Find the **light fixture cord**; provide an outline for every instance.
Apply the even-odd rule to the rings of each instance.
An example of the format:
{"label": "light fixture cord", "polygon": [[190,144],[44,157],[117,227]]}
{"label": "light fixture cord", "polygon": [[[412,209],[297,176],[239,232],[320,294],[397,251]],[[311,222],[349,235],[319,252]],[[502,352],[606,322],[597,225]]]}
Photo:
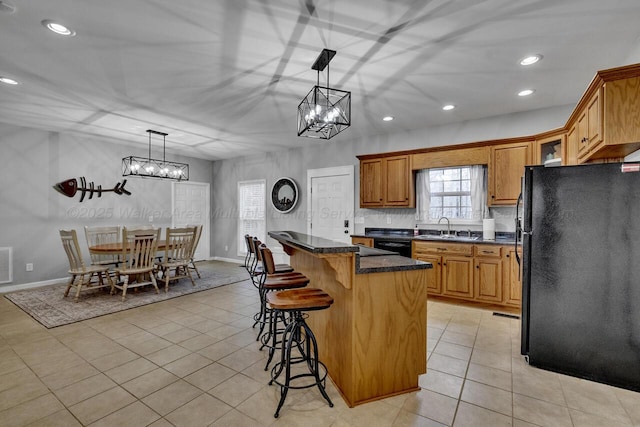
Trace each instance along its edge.
{"label": "light fixture cord", "polygon": [[148,160],[150,164],[151,156],[151,132],[148,132],[149,138],[149,147]]}

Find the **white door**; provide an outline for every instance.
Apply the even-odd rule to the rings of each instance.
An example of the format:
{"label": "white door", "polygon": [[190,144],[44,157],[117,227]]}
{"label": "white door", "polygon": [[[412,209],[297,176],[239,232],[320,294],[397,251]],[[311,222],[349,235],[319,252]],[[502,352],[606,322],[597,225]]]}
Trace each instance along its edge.
{"label": "white door", "polygon": [[311,207],[307,229],[308,234],[350,244],[351,240],[350,236],[353,232],[354,206],[354,169],[352,164],[348,166],[309,170],[307,174],[308,199]]}
{"label": "white door", "polygon": [[195,260],[204,260],[210,258],[210,226],[209,222],[210,186],[208,183],[187,182],[172,182],[172,227],[180,227],[188,225],[202,225],[203,229],[194,257]]}

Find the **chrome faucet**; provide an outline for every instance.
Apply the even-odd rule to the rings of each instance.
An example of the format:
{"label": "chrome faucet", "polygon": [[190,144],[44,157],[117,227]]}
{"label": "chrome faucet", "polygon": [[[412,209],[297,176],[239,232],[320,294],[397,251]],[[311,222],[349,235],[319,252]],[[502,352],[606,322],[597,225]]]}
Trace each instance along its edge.
{"label": "chrome faucet", "polygon": [[447,221],[447,234],[450,235],[451,235],[450,222],[450,220],[446,217],[444,216],[439,219],[438,224],[440,224],[441,220],[444,219]]}

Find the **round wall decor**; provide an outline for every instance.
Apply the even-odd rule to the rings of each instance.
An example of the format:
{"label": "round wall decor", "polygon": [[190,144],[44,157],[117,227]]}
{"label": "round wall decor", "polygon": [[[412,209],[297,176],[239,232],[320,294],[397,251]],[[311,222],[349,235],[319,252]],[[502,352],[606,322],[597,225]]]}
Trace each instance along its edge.
{"label": "round wall decor", "polygon": [[297,187],[294,180],[286,177],[277,179],[272,188],[271,199],[273,205],[276,210],[282,213],[288,213],[295,207],[299,196]]}

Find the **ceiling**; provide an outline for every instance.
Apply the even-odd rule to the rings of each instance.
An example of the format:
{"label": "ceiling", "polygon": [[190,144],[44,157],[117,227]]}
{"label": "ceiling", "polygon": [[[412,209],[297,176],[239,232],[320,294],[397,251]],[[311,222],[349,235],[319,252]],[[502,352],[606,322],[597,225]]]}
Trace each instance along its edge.
{"label": "ceiling", "polygon": [[[577,102],[597,70],[624,65],[639,43],[640,0],[628,0],[134,0],[0,0],[0,74],[21,82],[15,86],[0,84],[0,122],[45,130],[86,134],[147,148],[149,128],[167,133],[167,150],[212,160],[325,142],[296,136],[296,106],[317,81],[317,73],[310,67],[324,47],[338,51],[330,65],[330,87],[352,91],[352,126],[333,139],[346,140]],[[76,31],[75,37],[63,37],[47,30],[40,22],[45,19],[57,20]],[[518,60],[531,53],[543,54],[543,60],[525,69]],[[515,94],[526,87],[537,91],[527,98]],[[449,102],[458,107],[450,112],[440,108]],[[388,114],[396,118],[390,122],[380,120]],[[321,86],[326,82],[326,72],[320,74]]]}

